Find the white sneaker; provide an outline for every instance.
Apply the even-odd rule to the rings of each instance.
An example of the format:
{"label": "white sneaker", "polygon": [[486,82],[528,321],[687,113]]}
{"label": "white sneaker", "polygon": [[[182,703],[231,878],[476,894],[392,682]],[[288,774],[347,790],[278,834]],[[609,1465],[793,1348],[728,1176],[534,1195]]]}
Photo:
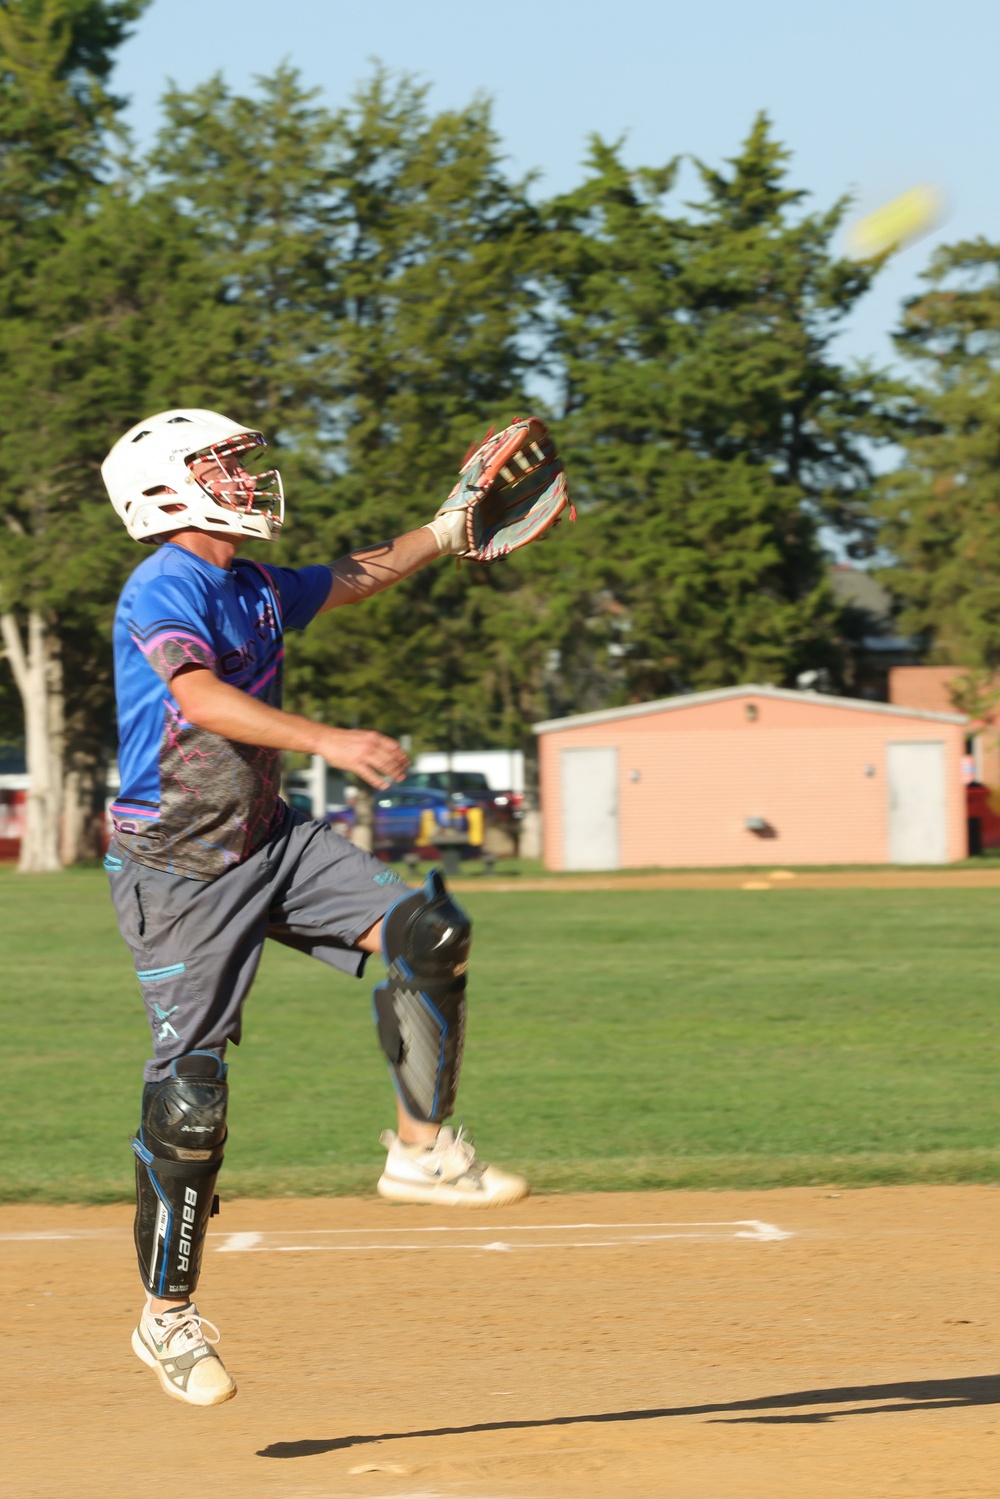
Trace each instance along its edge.
{"label": "white sneaker", "polygon": [[379,1195],[397,1202],[467,1207],[506,1206],[527,1197],[530,1192],[529,1184],[523,1179],[477,1159],[472,1141],[461,1128],[455,1133],[450,1126],[441,1126],[434,1144],[429,1147],[403,1144],[393,1130],[385,1130],[379,1138],[388,1151],[386,1166],[377,1185]]}
{"label": "white sneaker", "polygon": [[212,1346],[220,1340],[219,1329],[199,1315],[193,1302],[168,1312],[153,1314],[147,1302],[131,1340],[133,1349],[142,1362],[155,1370],[166,1393],[174,1398],[196,1406],[217,1405],[233,1397],[237,1391],[236,1384]]}

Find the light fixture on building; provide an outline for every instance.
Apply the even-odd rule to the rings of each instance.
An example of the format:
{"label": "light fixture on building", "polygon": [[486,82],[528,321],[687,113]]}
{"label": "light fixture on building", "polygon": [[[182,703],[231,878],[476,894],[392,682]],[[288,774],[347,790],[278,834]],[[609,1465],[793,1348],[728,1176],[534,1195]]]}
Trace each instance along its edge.
{"label": "light fixture on building", "polygon": [[754,703],[747,703],[745,707],[745,715],[748,721],[753,722],[757,720],[759,712],[757,705]]}

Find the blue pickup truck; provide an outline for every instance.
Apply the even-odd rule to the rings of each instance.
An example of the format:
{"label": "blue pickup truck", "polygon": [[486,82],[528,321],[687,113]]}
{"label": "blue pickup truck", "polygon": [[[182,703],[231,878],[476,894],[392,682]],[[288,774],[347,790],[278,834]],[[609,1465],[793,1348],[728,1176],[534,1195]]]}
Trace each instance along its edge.
{"label": "blue pickup truck", "polygon": [[[468,831],[467,810],[476,803],[473,798],[420,784],[409,779],[384,791],[374,791],[374,849],[396,858],[418,846],[435,846],[434,838],[427,840],[423,813],[431,811],[434,829],[462,834]],[[327,807],[326,820],[352,828],[356,819],[353,808],[345,803]],[[291,807],[310,815],[312,806],[311,797],[301,786],[292,784],[288,798]]]}
{"label": "blue pickup truck", "polygon": [[[484,775],[477,773],[412,771],[403,781],[384,791],[373,791],[374,815],[373,841],[375,850],[395,858],[416,848],[438,846],[434,839],[428,839],[424,813],[431,812],[434,829],[458,835],[462,842],[469,829],[468,812],[473,808],[481,808],[487,826],[503,826],[519,816],[515,796],[491,791]],[[288,800],[291,806],[310,816],[313,806],[309,778],[304,772],[292,772],[288,778]],[[326,820],[351,829],[355,821],[354,811],[341,779],[335,791],[336,801],[327,801]]]}
{"label": "blue pickup truck", "polygon": [[435,829],[463,833],[468,827],[467,810],[472,803],[465,798],[432,788],[411,785],[404,781],[386,791],[376,793],[374,809],[374,846],[377,851],[388,851],[391,857],[396,857],[416,847],[429,844],[424,827],[424,815],[428,810],[432,815]]}

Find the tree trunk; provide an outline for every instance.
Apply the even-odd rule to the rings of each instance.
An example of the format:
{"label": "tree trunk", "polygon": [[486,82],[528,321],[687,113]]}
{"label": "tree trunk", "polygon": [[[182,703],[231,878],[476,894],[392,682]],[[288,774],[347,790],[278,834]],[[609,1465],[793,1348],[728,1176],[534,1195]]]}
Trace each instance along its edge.
{"label": "tree trunk", "polygon": [[60,857],[63,865],[90,861],[99,857],[102,852],[101,825],[102,795],[107,766],[84,753],[74,751],[69,754],[63,785],[63,805],[60,842]]}
{"label": "tree trunk", "polygon": [[[88,688],[85,694],[66,692],[65,697],[65,743],[60,844],[60,858],[64,866],[100,858],[104,848],[102,835],[108,755],[108,749],[99,712],[104,685],[96,673],[87,677]],[[69,680],[78,680],[80,663],[73,653],[73,638],[63,625],[62,634],[63,670]]]}
{"label": "tree trunk", "polygon": [[367,852],[372,852],[374,837],[374,795],[368,786],[362,786],[358,790],[354,803],[355,821],[352,833],[352,840],[357,847]]}
{"label": "tree trunk", "polygon": [[31,610],[27,616],[27,648],[17,620],[11,612],[0,615],[0,630],[23,706],[27,768],[30,781],[26,809],[25,830],[21,846],[19,872],[31,873],[58,870],[61,866],[59,851],[64,745],[64,706],[62,669],[58,636],[41,611]]}

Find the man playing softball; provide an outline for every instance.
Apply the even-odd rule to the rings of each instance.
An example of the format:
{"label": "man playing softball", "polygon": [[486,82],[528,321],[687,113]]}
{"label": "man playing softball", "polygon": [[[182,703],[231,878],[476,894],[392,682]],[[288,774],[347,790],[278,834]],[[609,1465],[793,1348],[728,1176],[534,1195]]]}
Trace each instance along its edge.
{"label": "man playing softball", "polygon": [[200,1317],[193,1300],[226,1139],[226,1046],[240,1039],[242,1008],[268,936],[359,977],[370,953],[381,951],[389,974],[374,992],[375,1019],[397,1092],[398,1128],[382,1135],[389,1152],[378,1186],[381,1195],[405,1202],[474,1206],[512,1203],[528,1194],[526,1182],[478,1159],[468,1138],[443,1123],[453,1112],[462,1052],[470,923],[436,871],[418,891],[324,823],[290,810],[279,797],[282,750],[313,753],[381,790],[404,775],[409,761],[397,742],[375,731],[338,729],[281,709],[283,633],[306,626],[318,613],[368,598],[446,553],[469,554],[468,511],[446,505],[428,525],[333,563],[292,570],[237,557],[244,538],[274,539],[284,519],[281,480],[274,470],[253,477],[242,464],[246,452],[265,445],[261,435],[208,410],[173,410],[139,423],[116,443],[101,469],[113,505],[134,540],[159,543],[124,585],[113,628],[122,789],[111,809],[116,833],[106,861],[120,931],[132,954],[153,1036],[134,1147],[137,1182],[135,1245],[147,1299],[131,1343],[170,1396],[194,1405],[216,1405],[236,1394],[236,1385],[214,1349],[218,1331]]}

